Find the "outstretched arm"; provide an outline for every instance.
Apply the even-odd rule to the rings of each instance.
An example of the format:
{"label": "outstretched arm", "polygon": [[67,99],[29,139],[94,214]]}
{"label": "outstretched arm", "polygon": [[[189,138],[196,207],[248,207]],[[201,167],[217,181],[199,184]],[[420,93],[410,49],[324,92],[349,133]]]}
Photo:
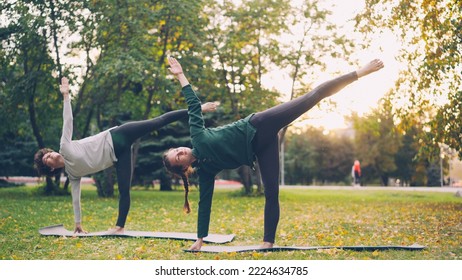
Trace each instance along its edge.
{"label": "outstretched arm", "polygon": [[[182,87],[189,85],[189,82],[183,72],[181,64],[174,58],[169,56],[168,60],[169,64],[170,65],[169,70],[172,74],[176,76],[180,83]],[[219,104],[219,102],[208,102],[201,105],[202,112],[214,112]]]}
{"label": "outstretched arm", "polygon": [[61,140],[61,146],[63,143],[67,143],[72,141],[73,127],[73,118],[69,94],[69,83],[67,78],[65,77],[61,78],[60,90],[63,96],[63,124]]}
{"label": "outstretched arm", "polygon": [[201,102],[192,88],[185,76],[184,76],[182,68],[180,64],[176,59],[169,57],[169,64],[170,66],[169,71],[176,76],[179,80],[181,84],[182,88],[182,94],[184,95],[188,108],[189,122],[191,139],[192,138],[201,133],[205,129],[203,117],[202,113]]}

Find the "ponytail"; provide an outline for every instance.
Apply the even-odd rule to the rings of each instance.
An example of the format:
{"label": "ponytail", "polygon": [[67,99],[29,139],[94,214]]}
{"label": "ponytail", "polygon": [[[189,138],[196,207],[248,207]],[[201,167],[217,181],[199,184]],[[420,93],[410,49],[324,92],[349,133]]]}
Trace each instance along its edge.
{"label": "ponytail", "polygon": [[188,200],[189,188],[189,182],[188,177],[186,172],[184,172],[181,176],[182,178],[185,192],[184,201],[183,211],[188,214],[191,212],[190,205]]}

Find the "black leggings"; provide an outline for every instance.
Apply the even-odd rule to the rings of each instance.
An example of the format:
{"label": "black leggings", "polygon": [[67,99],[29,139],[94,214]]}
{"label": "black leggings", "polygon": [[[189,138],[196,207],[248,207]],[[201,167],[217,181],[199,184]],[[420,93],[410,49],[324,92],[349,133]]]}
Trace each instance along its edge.
{"label": "black leggings", "polygon": [[113,142],[115,154],[117,158],[116,168],[119,194],[119,212],[116,226],[124,227],[130,206],[130,188],[132,176],[132,144],[139,138],[147,134],[168,124],[188,116],[187,110],[178,110],[176,111],[168,112],[158,117],[148,120],[128,122],[110,130]]}
{"label": "black leggings", "polygon": [[279,202],[279,149],[278,134],[279,130],[288,125],[323,99],[337,92],[349,84],[358,79],[356,72],[352,72],[326,82],[320,85],[313,90],[300,97],[255,114],[249,121],[257,130],[252,144],[259,164],[261,175],[265,190],[264,230],[264,237],[263,241],[274,243],[275,239],[275,234],[280,215]]}

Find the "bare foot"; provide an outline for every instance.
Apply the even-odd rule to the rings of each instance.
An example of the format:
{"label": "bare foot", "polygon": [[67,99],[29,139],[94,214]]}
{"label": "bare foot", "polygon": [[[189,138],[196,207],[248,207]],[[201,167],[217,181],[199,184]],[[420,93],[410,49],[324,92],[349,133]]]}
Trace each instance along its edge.
{"label": "bare foot", "polygon": [[115,228],[109,229],[108,228],[107,234],[111,234],[109,235],[116,234],[124,234],[124,228],[122,227],[116,226]]}
{"label": "bare foot", "polygon": [[275,244],[268,242],[264,242],[260,247],[260,249],[266,249],[273,248],[273,245]]}
{"label": "bare foot", "polygon": [[373,60],[356,71],[358,78],[360,78],[374,72],[379,70],[384,67],[384,65],[382,61],[378,59],[375,59]]}

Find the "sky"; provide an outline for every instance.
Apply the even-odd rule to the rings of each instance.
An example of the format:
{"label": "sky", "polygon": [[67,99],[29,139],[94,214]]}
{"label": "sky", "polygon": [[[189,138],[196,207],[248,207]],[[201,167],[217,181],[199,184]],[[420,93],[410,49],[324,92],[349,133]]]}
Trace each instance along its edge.
{"label": "sky", "polygon": [[[354,58],[361,64],[365,64],[375,58],[379,58],[384,62],[385,66],[382,70],[365,77],[347,87],[335,95],[329,98],[337,103],[334,113],[320,110],[316,107],[310,110],[307,116],[309,120],[303,121],[299,121],[293,124],[302,128],[308,124],[317,127],[322,127],[326,130],[340,129],[348,127],[344,117],[354,112],[363,115],[378,106],[378,101],[394,86],[394,82],[398,77],[399,70],[403,68],[395,58],[398,52],[399,43],[392,33],[373,34],[372,43],[368,49],[362,49],[355,51]],[[336,6],[331,9],[334,22],[344,26],[344,32],[350,37],[358,40],[362,40],[362,35],[354,31],[353,26],[353,22],[350,21],[362,8],[365,2],[361,0],[345,0],[341,1],[329,0],[325,0],[325,4],[331,3]],[[276,89],[283,94],[282,101],[288,101],[290,94],[290,78],[286,73],[279,71],[273,71],[264,77],[263,82],[264,86]],[[314,81],[314,86],[323,82],[336,76],[333,72],[347,73],[356,70],[356,67],[341,65],[337,63],[333,63],[328,65],[325,73],[319,73],[321,78],[318,82]],[[301,0],[293,0],[294,4]]]}

